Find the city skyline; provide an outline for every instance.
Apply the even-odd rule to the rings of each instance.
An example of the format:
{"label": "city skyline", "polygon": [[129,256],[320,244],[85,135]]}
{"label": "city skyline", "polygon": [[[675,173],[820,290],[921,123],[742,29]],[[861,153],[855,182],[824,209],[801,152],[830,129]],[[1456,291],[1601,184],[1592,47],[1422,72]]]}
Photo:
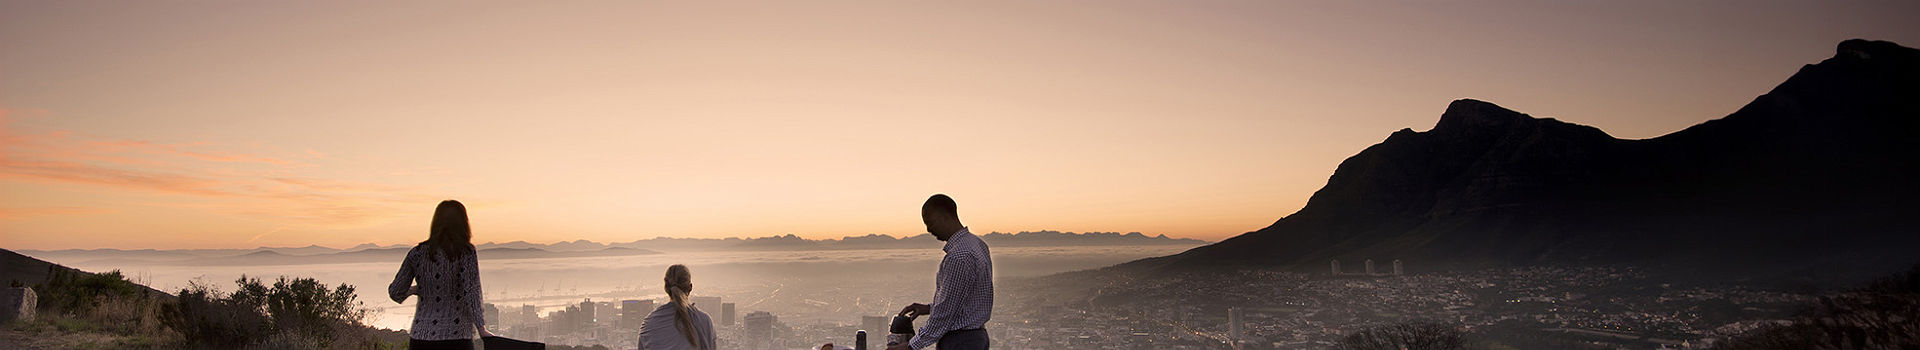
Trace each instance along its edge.
{"label": "city skyline", "polygon": [[836,9],[792,4],[582,4],[566,7],[321,4],[112,4],[5,2],[0,21],[0,85],[1,244],[10,249],[125,248],[226,248],[417,243],[437,200],[460,199],[472,208],[476,242],[628,241],[647,238],[795,235],[814,239],[870,234],[919,235],[918,205],[929,193],[952,193],[968,223],[988,231],[1138,232],[1215,241],[1264,226],[1302,206],[1342,159],[1402,128],[1427,130],[1447,101],[1466,96],[1595,127],[1621,138],[1650,138],[1718,117],[1778,84],[1779,74],[1826,56],[1832,43],[1853,37],[1920,43],[1897,9],[1859,4],[1629,3],[1591,4],[1319,4],[1209,3],[1173,8],[1131,3],[1083,7],[1040,4],[983,4],[978,12],[932,4],[852,4]]}

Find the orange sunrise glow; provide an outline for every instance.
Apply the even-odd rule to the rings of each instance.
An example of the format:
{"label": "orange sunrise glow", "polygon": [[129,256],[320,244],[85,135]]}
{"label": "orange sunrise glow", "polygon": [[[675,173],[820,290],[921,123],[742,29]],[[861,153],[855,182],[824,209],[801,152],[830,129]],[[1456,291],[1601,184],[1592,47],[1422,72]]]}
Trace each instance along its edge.
{"label": "orange sunrise glow", "polygon": [[1427,130],[1450,100],[1474,97],[1535,115],[1598,127],[1618,138],[1650,138],[1723,116],[1777,85],[1787,72],[1829,56],[1834,43],[1856,36],[1920,44],[1920,32],[1902,31],[1913,13],[1840,3],[1626,2],[1485,4],[1260,1],[1044,3],[801,2],[567,3],[194,2],[8,2],[0,10],[0,245],[10,249],[203,248],[411,243],[422,240],[437,201],[456,198],[470,206],[476,242],[627,241],[656,237],[912,235],[925,232],[917,210],[930,193],[950,193],[974,231],[1118,231],[1215,241],[1265,226],[1303,206],[1343,159],[1403,128]]}

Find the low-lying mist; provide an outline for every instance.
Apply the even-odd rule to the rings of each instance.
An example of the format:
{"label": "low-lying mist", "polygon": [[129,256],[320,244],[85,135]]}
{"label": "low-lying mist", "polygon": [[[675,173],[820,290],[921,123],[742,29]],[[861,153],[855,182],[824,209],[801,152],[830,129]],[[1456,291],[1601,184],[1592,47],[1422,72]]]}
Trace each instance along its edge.
{"label": "low-lying mist", "polygon": [[[929,301],[932,293],[933,279],[942,250],[932,249],[665,252],[641,255],[549,258],[489,259],[482,253],[482,281],[487,301],[502,309],[517,312],[526,304],[543,313],[563,308],[589,298],[599,303],[641,298],[664,301],[661,282],[666,265],[686,264],[694,271],[695,297],[720,297],[723,303],[734,303],[740,316],[753,311],[768,311],[788,322],[809,323],[856,324],[861,316],[889,315],[908,303]],[[271,278],[275,276],[310,277],[329,284],[347,283],[356,287],[358,299],[375,312],[371,323],[378,328],[403,329],[411,318],[413,299],[403,304],[392,303],[385,291],[401,261],[284,265],[112,265],[78,262],[72,266],[91,271],[121,270],[137,281],[165,291],[176,291],[195,281],[223,287],[242,275]],[[1008,280],[1102,267],[1142,258],[1172,254],[1194,247],[1189,245],[1157,245],[1149,246],[1035,247],[994,247],[995,279]],[[720,305],[698,305],[717,315]]]}

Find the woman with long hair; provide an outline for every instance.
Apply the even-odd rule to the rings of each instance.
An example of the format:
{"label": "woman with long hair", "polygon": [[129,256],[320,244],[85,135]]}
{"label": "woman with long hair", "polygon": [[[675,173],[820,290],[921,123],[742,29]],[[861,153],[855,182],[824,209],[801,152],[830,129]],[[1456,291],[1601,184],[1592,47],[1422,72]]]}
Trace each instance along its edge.
{"label": "woman with long hair", "polygon": [[397,303],[403,303],[408,296],[418,296],[414,318],[409,333],[409,349],[473,349],[475,333],[483,337],[493,336],[485,327],[482,311],[482,296],[475,248],[471,242],[471,232],[466,209],[459,201],[445,200],[438,205],[431,222],[429,238],[412,248],[407,255],[389,288],[390,297]]}
{"label": "woman with long hair", "polygon": [[665,289],[670,301],[660,306],[645,318],[642,324],[639,345],[641,350],[710,350],[716,348],[717,336],[708,315],[692,304],[689,295],[693,287],[689,269],[683,265],[672,265],[667,270],[664,279]]}

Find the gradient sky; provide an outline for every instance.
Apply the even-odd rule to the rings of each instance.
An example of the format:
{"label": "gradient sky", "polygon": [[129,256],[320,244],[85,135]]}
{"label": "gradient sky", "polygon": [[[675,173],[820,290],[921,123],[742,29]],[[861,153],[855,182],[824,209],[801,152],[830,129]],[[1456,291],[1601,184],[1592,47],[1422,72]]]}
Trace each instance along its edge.
{"label": "gradient sky", "polygon": [[712,237],[794,234],[812,238],[922,232],[917,208],[928,193],[950,193],[976,231],[1130,231],[1214,240],[1254,230],[1300,208],[1341,160],[1403,128],[1429,129],[1450,99],[1477,98],[1529,113],[1598,127],[1621,138],[1651,138],[1730,113],[1805,65],[1830,57],[1839,41],[1857,36],[1920,45],[1919,2],[1593,1],[1571,2],[1122,1],[1064,2],[783,1],[770,3],[548,2],[471,3],[319,1],[0,1],[0,247],[12,249],[117,248],[224,248],[414,242],[422,239],[436,201],[457,198],[470,205],[478,241],[632,240],[659,236]]}

